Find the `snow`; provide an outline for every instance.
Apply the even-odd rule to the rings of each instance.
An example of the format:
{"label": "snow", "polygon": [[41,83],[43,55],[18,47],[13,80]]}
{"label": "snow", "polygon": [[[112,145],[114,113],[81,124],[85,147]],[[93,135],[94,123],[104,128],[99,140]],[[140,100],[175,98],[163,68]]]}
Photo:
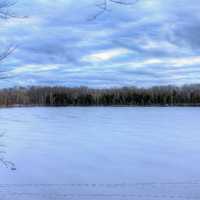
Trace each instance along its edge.
{"label": "snow", "polygon": [[200,175],[199,171],[200,159],[200,125],[199,121],[200,113],[200,108],[162,108],[106,107],[74,107],[44,108],[20,108],[0,109],[0,133],[6,132],[0,143],[6,146],[2,148],[7,152],[5,156],[7,160],[14,162],[17,170],[10,170],[2,166],[0,168],[0,199],[7,200],[36,200],[62,199],[92,200],[99,199],[103,200],[122,199],[156,199],[160,200],[165,199],[200,199]]}

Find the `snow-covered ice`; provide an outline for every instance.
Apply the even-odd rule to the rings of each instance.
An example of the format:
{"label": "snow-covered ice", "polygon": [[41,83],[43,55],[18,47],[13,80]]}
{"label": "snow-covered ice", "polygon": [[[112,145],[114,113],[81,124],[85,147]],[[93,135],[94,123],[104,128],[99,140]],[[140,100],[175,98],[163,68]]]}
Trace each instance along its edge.
{"label": "snow-covered ice", "polygon": [[7,152],[5,158],[15,163],[17,170],[13,171],[0,166],[0,199],[7,200],[47,200],[51,199],[58,200],[68,199],[79,200],[93,200],[97,199],[106,200],[137,199],[148,200],[179,199],[183,200],[190,199],[200,199],[200,122],[200,108],[161,108],[107,107],[62,107],[58,108],[22,108],[0,109],[0,133],[6,132],[4,137],[0,138],[0,144],[6,146],[2,148]]}

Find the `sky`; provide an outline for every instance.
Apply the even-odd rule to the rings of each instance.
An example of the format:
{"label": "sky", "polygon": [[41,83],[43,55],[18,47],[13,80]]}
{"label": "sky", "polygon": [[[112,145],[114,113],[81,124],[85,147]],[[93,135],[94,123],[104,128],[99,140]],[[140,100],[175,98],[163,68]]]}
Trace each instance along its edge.
{"label": "sky", "polygon": [[0,63],[0,88],[6,87],[38,85],[47,85],[51,86],[58,85],[73,87],[85,86],[98,88],[131,86],[148,87],[155,85],[165,85],[174,84],[178,85],[194,83],[200,83],[200,5],[199,0],[123,0],[133,4],[125,5],[116,4],[108,0],[107,10],[96,18],[94,17],[101,11],[98,6],[103,0],[81,0],[77,1],[71,0],[18,0],[16,5],[12,7],[12,12],[21,17],[0,21],[0,43],[2,52],[11,45],[16,47],[15,51],[6,59]]}

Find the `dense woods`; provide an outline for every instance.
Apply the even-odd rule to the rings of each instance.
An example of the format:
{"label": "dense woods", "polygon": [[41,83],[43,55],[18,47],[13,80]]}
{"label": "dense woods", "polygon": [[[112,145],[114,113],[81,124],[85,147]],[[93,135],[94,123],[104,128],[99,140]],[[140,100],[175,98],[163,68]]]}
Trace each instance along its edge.
{"label": "dense woods", "polygon": [[0,90],[0,107],[15,106],[121,106],[125,105],[130,106],[200,106],[200,85],[186,85],[181,87],[171,86],[160,86],[149,88],[125,87],[121,88],[101,89],[94,89],[83,87],[78,88],[56,87],[39,87],[17,88],[4,89]]}

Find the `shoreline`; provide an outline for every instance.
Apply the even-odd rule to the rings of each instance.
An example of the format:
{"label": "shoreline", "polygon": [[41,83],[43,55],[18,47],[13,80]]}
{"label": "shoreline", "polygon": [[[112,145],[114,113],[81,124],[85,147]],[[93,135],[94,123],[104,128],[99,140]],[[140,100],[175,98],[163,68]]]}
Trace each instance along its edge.
{"label": "shoreline", "polygon": [[13,88],[0,90],[0,107],[8,108],[19,107],[86,107],[200,107],[200,84],[198,85],[191,85],[179,87],[173,86],[160,86],[149,88],[123,87],[125,88],[94,89],[83,87],[78,88],[56,87],[37,87],[17,88]]}
{"label": "shoreline", "polygon": [[169,108],[180,107],[178,108],[185,107],[200,107],[200,105],[195,105],[186,104],[182,105],[49,105],[51,106],[43,105],[14,105],[4,106],[0,106],[0,109],[11,108],[69,108],[67,107],[73,108],[77,108],[81,107],[90,108],[88,107],[95,108],[110,108],[108,107],[117,108],[121,108],[125,107],[134,108]]}

